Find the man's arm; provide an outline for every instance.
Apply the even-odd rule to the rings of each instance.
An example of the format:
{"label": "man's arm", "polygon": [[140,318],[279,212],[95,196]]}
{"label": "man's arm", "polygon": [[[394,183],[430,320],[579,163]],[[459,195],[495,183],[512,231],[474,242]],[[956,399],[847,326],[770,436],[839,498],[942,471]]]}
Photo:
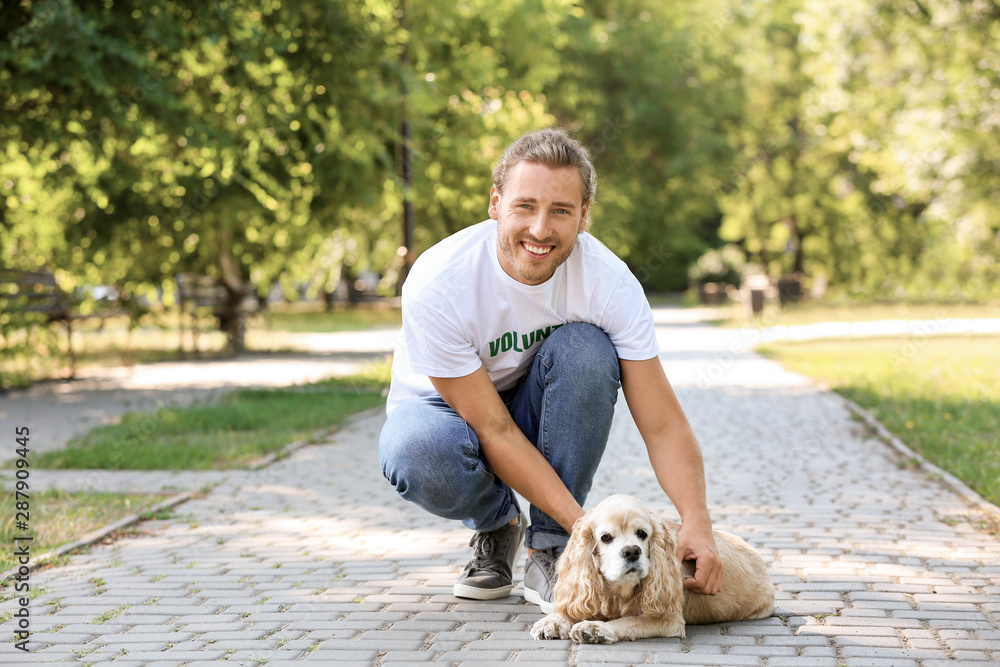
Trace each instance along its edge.
{"label": "man's arm", "polygon": [[479,441],[481,450],[492,470],[499,478],[558,523],[569,532],[577,519],[583,515],[583,511],[552,467],[513,421],[484,368],[480,368],[468,376],[456,378],[430,378],[435,389],[448,404],[474,431]]}
{"label": "man's arm", "polygon": [[685,586],[696,593],[717,594],[722,584],[722,563],[711,532],[712,528],[707,508],[703,458],[698,443],[658,358],[641,361],[621,360],[621,384],[629,409],[646,444],[650,459],[659,483],[680,513],[682,525],[677,537],[679,559],[696,559],[695,577],[686,579]]}

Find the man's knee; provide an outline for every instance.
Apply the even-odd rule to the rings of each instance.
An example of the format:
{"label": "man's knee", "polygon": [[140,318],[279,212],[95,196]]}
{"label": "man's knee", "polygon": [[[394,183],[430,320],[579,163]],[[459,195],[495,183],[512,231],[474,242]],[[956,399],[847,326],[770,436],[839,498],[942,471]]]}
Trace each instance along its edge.
{"label": "man's knee", "polygon": [[605,374],[615,382],[620,382],[620,368],[616,348],[606,333],[598,327],[589,323],[573,322],[560,327],[546,341],[546,346],[541,351],[553,366],[559,365],[560,369],[572,373],[578,373],[590,377]]}
{"label": "man's knee", "polygon": [[434,454],[434,448],[430,446],[432,441],[421,427],[421,421],[414,413],[415,406],[410,403],[402,403],[390,414],[381,431],[378,450],[379,460],[383,474],[400,494],[405,494],[410,486],[409,480],[421,474],[424,466],[420,464]]}
{"label": "man's knee", "polygon": [[451,505],[458,502],[454,492],[456,480],[468,473],[470,444],[457,440],[448,428],[437,428],[418,417],[422,406],[406,402],[397,407],[389,417],[383,427],[379,442],[379,459],[383,474],[401,496],[441,515],[453,513]]}

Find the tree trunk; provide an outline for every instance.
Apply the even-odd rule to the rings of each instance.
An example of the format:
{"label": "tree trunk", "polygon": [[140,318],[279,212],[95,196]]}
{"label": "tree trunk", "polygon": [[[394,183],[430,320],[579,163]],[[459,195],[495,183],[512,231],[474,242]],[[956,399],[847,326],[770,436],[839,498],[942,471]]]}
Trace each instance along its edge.
{"label": "tree trunk", "polygon": [[219,321],[219,328],[227,335],[227,349],[232,354],[237,355],[245,352],[246,313],[243,307],[244,300],[249,291],[249,286],[243,277],[241,269],[230,253],[227,233],[219,259],[221,271],[221,278],[220,282],[225,291],[226,297],[219,310],[216,314]]}
{"label": "tree trunk", "polygon": [[227,283],[224,283],[226,298],[217,314],[220,330],[227,336],[227,349],[230,354],[237,355],[245,352],[246,314],[243,307],[243,302],[246,295],[245,289],[241,292],[233,292]]}

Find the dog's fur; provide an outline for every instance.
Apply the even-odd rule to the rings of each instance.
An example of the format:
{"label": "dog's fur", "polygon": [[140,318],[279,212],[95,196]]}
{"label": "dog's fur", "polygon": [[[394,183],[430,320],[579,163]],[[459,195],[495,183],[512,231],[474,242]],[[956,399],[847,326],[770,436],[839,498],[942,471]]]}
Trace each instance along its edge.
{"label": "dog's fur", "polygon": [[558,577],[554,591],[555,612],[536,622],[531,635],[537,639],[570,639],[579,643],[607,643],[651,637],[685,637],[685,623],[700,624],[760,619],[771,615],[774,608],[774,588],[761,557],[742,539],[722,531],[713,531],[723,564],[723,584],[720,593],[714,596],[691,593],[684,589],[681,563],[677,559],[675,537],[680,526],[652,515],[636,498],[616,494],[606,499],[576,523],[566,549],[557,564]]}

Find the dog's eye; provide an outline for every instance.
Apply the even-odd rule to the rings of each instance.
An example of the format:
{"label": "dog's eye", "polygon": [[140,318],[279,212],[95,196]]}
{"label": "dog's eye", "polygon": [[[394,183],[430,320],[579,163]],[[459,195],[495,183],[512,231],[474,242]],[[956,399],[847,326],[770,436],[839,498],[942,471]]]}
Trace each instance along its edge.
{"label": "dog's eye", "polygon": [[606,544],[610,544],[614,539],[612,535],[606,533],[601,536],[601,541]]}
{"label": "dog's eye", "polygon": [[636,531],[636,536],[641,540],[645,540],[648,536],[648,535],[645,530],[640,529]]}

